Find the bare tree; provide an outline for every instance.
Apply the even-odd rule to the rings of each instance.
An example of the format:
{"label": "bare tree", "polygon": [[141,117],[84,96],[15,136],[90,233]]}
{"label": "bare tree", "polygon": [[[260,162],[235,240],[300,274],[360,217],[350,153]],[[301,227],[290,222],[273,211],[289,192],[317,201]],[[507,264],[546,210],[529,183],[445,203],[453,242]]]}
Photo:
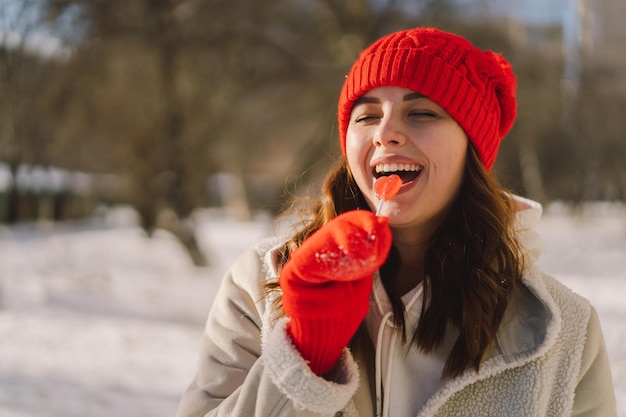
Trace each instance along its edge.
{"label": "bare tree", "polygon": [[[233,179],[229,197],[241,219],[250,218],[255,207],[271,208],[285,190],[290,193],[320,178],[339,151],[335,126],[337,93],[351,64],[364,47],[383,34],[404,28],[431,24],[466,36],[479,47],[503,52],[512,62],[518,78],[518,121],[502,145],[495,171],[516,183],[522,192],[542,201],[554,196],[566,195],[579,186],[571,172],[580,167],[570,157],[553,158],[574,151],[560,127],[562,108],[559,86],[562,63],[558,28],[547,27],[538,32],[487,19],[467,19],[456,14],[448,1],[413,2],[406,0],[368,0],[300,2],[281,0],[254,2],[247,0],[170,0],[119,2],[80,0],[45,0],[48,21],[76,29],[64,32],[73,52],[67,60],[49,67],[48,83],[37,101],[49,111],[39,116],[51,140],[47,155],[61,166],[116,174],[124,183],[115,198],[132,204],[140,214],[143,228],[150,234],[156,227],[169,229],[187,246],[196,264],[205,263],[193,232],[192,212],[207,202],[207,178],[216,173],[228,173]],[[578,117],[576,132],[591,131],[592,116]],[[547,38],[548,49],[526,41],[530,36]],[[618,137],[623,128],[614,122],[606,137]]]}
{"label": "bare tree", "polygon": [[[50,59],[51,51],[46,50],[41,42],[36,42],[37,37],[44,38],[36,32],[38,4],[35,0],[26,0],[19,2],[0,0],[0,15],[2,31],[0,38],[0,161],[7,164],[14,180],[20,166],[24,164],[38,164],[46,166],[50,163],[50,147],[45,135],[45,114],[41,112],[37,97],[45,91],[46,85],[45,77],[50,67],[54,66],[54,56]],[[4,214],[4,220],[10,223],[15,222],[19,219],[20,207],[19,191],[13,179],[6,191]],[[50,215],[46,199],[39,197],[38,202],[39,217],[46,217]]]}
{"label": "bare tree", "polygon": [[[89,134],[92,147],[103,151],[99,156],[107,161],[99,164],[123,175],[129,181],[125,199],[139,211],[143,227],[149,234],[158,226],[172,231],[188,249],[195,263],[200,265],[206,263],[196,241],[190,219],[193,210],[203,203],[205,181],[212,172],[225,169],[243,177],[249,158],[249,147],[258,147],[264,135],[249,135],[242,123],[260,117],[242,113],[254,96],[274,85],[287,82],[298,66],[296,60],[266,33],[273,15],[267,10],[271,1],[254,7],[247,2],[203,2],[188,0],[139,1],[122,3],[96,2],[77,0],[50,0],[48,4],[49,16],[55,19],[72,7],[76,8],[75,17],[86,29],[75,46],[75,53],[67,66],[77,73],[70,82],[73,104],[67,105],[65,114],[75,128],[72,134],[76,144]],[[244,139],[234,140],[229,136],[236,132]],[[89,90],[80,92],[86,83]]]}

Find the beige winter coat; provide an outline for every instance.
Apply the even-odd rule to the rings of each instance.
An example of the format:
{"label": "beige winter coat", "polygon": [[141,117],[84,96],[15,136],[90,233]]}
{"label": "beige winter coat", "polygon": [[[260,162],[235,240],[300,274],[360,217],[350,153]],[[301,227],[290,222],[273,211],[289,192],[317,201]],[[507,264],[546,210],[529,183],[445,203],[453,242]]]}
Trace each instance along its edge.
{"label": "beige winter coat", "polygon": [[[458,378],[442,381],[417,416],[564,416],[615,417],[616,408],[610,368],[597,314],[587,301],[537,269],[534,264],[541,250],[541,242],[532,230],[540,218],[541,209],[538,204],[518,199],[525,209],[518,213],[518,226],[530,265],[523,278],[524,285],[516,293],[508,308],[494,345],[482,363],[479,373],[469,370]],[[263,282],[278,278],[273,249],[279,241],[264,241],[247,251],[236,261],[224,278],[211,310],[202,339],[198,373],[183,396],[177,417],[204,416],[283,416],[298,417],[327,415],[368,417],[375,415],[376,405],[371,382],[374,377],[372,346],[360,348],[356,359],[347,348],[341,357],[339,377],[333,382],[314,376],[285,333],[286,319],[275,321],[271,297],[264,297]]]}

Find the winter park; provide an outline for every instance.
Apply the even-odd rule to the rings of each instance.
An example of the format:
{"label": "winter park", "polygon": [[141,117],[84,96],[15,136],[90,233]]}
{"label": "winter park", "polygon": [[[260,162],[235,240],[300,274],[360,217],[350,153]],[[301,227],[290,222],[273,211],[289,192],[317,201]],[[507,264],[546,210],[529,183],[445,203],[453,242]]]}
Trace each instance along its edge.
{"label": "winter park", "polygon": [[[495,329],[514,333],[524,353],[490,357],[498,372],[484,385],[473,379],[465,401],[483,409],[506,409],[500,392],[517,398],[518,404],[557,404],[577,387],[583,392],[577,406],[612,404],[603,395],[613,379],[618,417],[626,417],[626,29],[624,0],[500,0],[204,1],[199,0],[97,2],[84,0],[0,0],[0,417],[175,417],[182,397],[199,368],[202,337],[217,291],[234,262],[252,245],[271,237],[293,237],[296,214],[285,210],[302,202],[315,203],[316,228],[346,211],[369,216],[380,235],[368,234],[367,245],[346,225],[345,234],[364,248],[357,260],[386,276],[382,305],[379,292],[351,298],[350,308],[332,317],[350,318],[357,299],[367,316],[351,323],[369,329],[376,357],[368,363],[373,413],[385,416],[413,415],[445,389],[438,385],[445,356],[433,354],[448,334],[445,320],[465,323],[463,360],[445,371],[466,371],[495,347]],[[441,339],[428,350],[410,349],[399,367],[394,344],[399,333],[385,332],[398,307],[410,318],[421,317],[408,310],[421,303],[422,283],[462,278],[455,285],[439,285],[439,302],[425,325]],[[596,322],[573,319],[589,309],[572,292],[587,299],[596,310],[609,356],[589,364],[584,381],[558,377],[592,356],[570,357],[562,353],[599,345]],[[514,268],[520,258],[539,254],[538,266],[570,289],[508,285],[524,273]],[[540,359],[528,361],[544,325],[564,322],[579,330]],[[324,286],[298,287],[299,268],[291,268],[281,302],[291,321],[310,309],[293,306]],[[542,215],[526,253],[507,238],[520,210]],[[394,217],[392,254],[385,258],[371,248],[385,240],[386,221],[377,215]],[[535,371],[530,389],[499,371],[498,362],[511,360],[518,375]],[[299,359],[306,358],[300,342],[316,334],[306,349],[328,341],[314,332],[289,333]],[[514,296],[520,318],[501,322],[493,319]],[[234,321],[210,330],[257,336]],[[427,236],[430,252],[397,236]],[[326,304],[320,315],[346,307],[345,303]],[[560,294],[542,305],[542,288]],[[319,247],[308,259],[335,256]],[[303,368],[321,376],[308,358]],[[509,206],[509,192],[524,197]],[[493,273],[492,265],[517,273]],[[253,317],[237,310],[231,318]],[[339,352],[348,343],[338,337]],[[266,263],[255,272],[272,270]]]}

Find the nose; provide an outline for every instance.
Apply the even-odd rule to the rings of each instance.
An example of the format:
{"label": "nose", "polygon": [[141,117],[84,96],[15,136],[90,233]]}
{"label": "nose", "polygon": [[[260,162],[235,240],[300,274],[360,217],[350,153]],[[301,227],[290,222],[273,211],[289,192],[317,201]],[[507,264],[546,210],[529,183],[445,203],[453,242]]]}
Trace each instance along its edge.
{"label": "nose", "polygon": [[391,117],[383,117],[377,128],[373,138],[374,145],[378,147],[384,146],[385,147],[390,147],[401,146],[405,144],[407,140],[407,136],[401,127],[401,123],[395,120]]}

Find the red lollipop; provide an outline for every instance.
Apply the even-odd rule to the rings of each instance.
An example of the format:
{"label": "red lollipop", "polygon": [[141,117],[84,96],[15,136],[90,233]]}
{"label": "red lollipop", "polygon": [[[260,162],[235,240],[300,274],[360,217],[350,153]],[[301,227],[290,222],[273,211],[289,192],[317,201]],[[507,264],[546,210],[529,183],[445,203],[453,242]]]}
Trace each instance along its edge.
{"label": "red lollipop", "polygon": [[402,181],[400,177],[395,174],[387,176],[383,176],[377,179],[374,183],[374,189],[376,196],[380,199],[380,203],[377,210],[376,215],[380,214],[384,201],[387,201],[394,197],[399,190],[402,185]]}

